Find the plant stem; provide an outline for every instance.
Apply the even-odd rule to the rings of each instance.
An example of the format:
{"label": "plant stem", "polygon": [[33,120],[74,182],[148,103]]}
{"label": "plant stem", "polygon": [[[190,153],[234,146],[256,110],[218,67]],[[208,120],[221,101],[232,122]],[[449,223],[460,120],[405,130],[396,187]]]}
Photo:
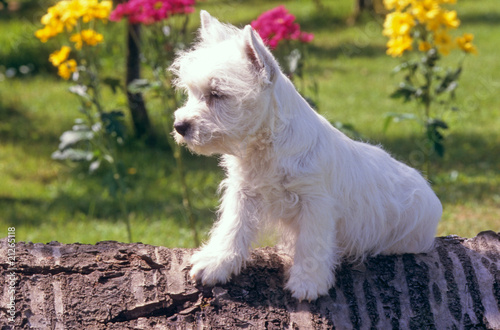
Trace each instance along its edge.
{"label": "plant stem", "polygon": [[196,246],[199,246],[200,242],[193,213],[189,194],[189,190],[185,178],[184,167],[183,162],[182,151],[179,145],[175,144],[174,157],[176,161],[179,178],[181,184],[182,196],[182,202],[188,221],[190,227],[193,235],[193,239]]}
{"label": "plant stem", "polygon": [[[167,140],[172,150],[176,164],[179,179],[181,186],[182,203],[188,222],[189,227],[191,229],[195,246],[199,246],[200,242],[192,207],[188,186],[186,182],[184,167],[184,164],[181,147],[173,140],[169,133],[170,133],[169,129],[173,126],[172,113],[169,112],[165,117],[166,118],[166,122],[164,126],[168,137]],[[168,109],[176,109],[181,102],[175,92],[168,96],[168,91],[164,88],[162,88],[161,93],[162,104]],[[155,77],[158,81],[162,81],[163,78],[167,81],[171,80],[167,76],[167,70],[159,70],[164,74],[161,79],[158,74],[158,70],[155,70]],[[172,101],[172,106],[168,106],[169,101]]]}
{"label": "plant stem", "polygon": [[[426,171],[425,175],[426,179],[429,179],[430,177],[430,155],[432,151],[432,141],[429,141],[429,147],[426,153],[425,154],[425,161]],[[430,104],[426,104],[426,110],[425,108],[426,113],[425,118],[426,125],[427,125],[429,118],[430,108]],[[427,132],[424,133],[428,134]],[[427,126],[426,129],[427,131]]]}
{"label": "plant stem", "polygon": [[[111,136],[106,132],[102,118],[104,111],[101,105],[100,88],[100,81],[97,72],[99,72],[96,58],[93,53],[88,50],[88,47],[85,47],[86,52],[86,56],[89,61],[89,68],[88,72],[89,76],[89,86],[92,91],[92,102],[96,108],[99,115],[99,119],[104,126],[98,131],[101,139],[94,140],[94,145],[99,149],[102,154],[110,156],[112,160],[110,162],[113,179],[118,188],[118,192],[116,194],[112,194],[114,199],[118,202],[121,214],[125,221],[127,230],[127,234],[129,242],[132,243],[132,233],[130,221],[128,214],[125,196],[126,187],[121,176],[116,161],[117,157],[116,152],[111,143]],[[90,121],[93,122],[92,117],[88,111],[87,113]]]}
{"label": "plant stem", "polygon": [[119,193],[115,197],[119,204],[122,215],[125,219],[126,226],[128,239],[129,243],[133,243],[131,225],[125,198],[125,188],[122,177],[120,175],[116,166],[113,163],[113,177],[115,181],[119,188]]}
{"label": "plant stem", "polygon": [[431,156],[433,146],[431,137],[429,137],[428,132],[428,126],[430,117],[431,105],[431,98],[432,100],[431,91],[432,79],[433,77],[432,72],[433,68],[429,65],[428,60],[425,64],[426,68],[425,69],[425,79],[424,94],[423,98],[424,102],[424,124],[425,134],[427,135],[428,143],[428,149],[425,153],[425,165],[426,171],[425,175],[426,179],[430,179],[430,154]]}

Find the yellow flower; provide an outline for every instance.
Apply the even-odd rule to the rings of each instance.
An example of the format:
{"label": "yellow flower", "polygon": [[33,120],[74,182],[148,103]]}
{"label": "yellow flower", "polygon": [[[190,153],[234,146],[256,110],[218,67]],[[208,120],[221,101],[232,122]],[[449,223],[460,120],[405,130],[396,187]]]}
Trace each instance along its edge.
{"label": "yellow flower", "polygon": [[70,1],[61,1],[56,4],[61,15],[61,21],[65,26],[68,31],[72,31],[73,27],[77,24],[79,18],[82,17],[85,12],[86,8],[80,0],[72,0]]}
{"label": "yellow flower", "polygon": [[97,9],[94,13],[94,17],[100,19],[104,20],[108,18],[112,10],[113,4],[113,2],[109,0],[103,0],[105,1],[101,1]]}
{"label": "yellow flower", "polygon": [[440,53],[445,56],[449,54],[454,45],[451,37],[448,33],[447,30],[439,30],[434,33],[434,42],[436,45],[438,49],[439,53]]}
{"label": "yellow flower", "polygon": [[[385,8],[394,11],[386,15],[383,27],[383,35],[389,37],[387,53],[392,56],[401,56],[406,50],[412,50],[413,37],[417,38],[418,42],[418,50],[422,52],[426,52],[435,47],[439,53],[443,55],[448,55],[453,48],[457,46],[466,53],[477,53],[477,49],[472,43],[473,35],[467,34],[455,40],[449,35],[449,30],[459,28],[460,21],[455,10],[447,10],[440,5],[456,4],[456,0],[383,0]],[[427,41],[428,36],[432,36],[431,40]],[[425,27],[425,33],[420,29]]]}
{"label": "yellow flower", "polygon": [[387,54],[392,56],[393,57],[397,57],[402,56],[403,52],[407,50],[412,50],[412,44],[413,40],[410,36],[406,35],[401,35],[403,36],[398,36],[390,39],[387,44],[388,49],[387,50]]}
{"label": "yellow flower", "polygon": [[58,20],[59,20],[59,15],[55,6],[49,8],[47,13],[41,17],[41,23],[45,25],[49,25]]}
{"label": "yellow flower", "polygon": [[412,3],[410,12],[415,18],[419,23],[425,25],[428,31],[436,31],[439,29],[444,27],[449,28],[456,28],[460,25],[460,20],[458,19],[456,11],[452,10],[452,11],[445,10],[439,6],[439,3],[434,0],[422,0],[420,1],[416,1]]}
{"label": "yellow flower", "polygon": [[[41,23],[46,26],[43,29],[36,31],[35,36],[43,42],[45,42],[49,39],[64,31],[64,28],[73,28],[68,24],[70,23],[63,20],[63,14],[65,14],[61,4],[62,2],[66,3],[69,1],[62,1],[49,8],[46,14],[41,17]],[[76,24],[76,20],[74,23]]]}
{"label": "yellow flower", "polygon": [[66,61],[71,50],[71,48],[67,46],[63,46],[60,50],[53,52],[49,57],[49,61],[55,66],[60,66],[61,64],[62,63]]}
{"label": "yellow flower", "polygon": [[389,10],[395,9],[399,11],[403,10],[404,9],[410,4],[411,0],[383,0],[383,3],[386,9]]}
{"label": "yellow flower", "polygon": [[60,32],[57,31],[59,30],[49,26],[47,26],[42,29],[38,30],[35,32],[35,36],[42,42],[44,43],[48,41],[51,38],[55,36]]}
{"label": "yellow flower", "polygon": [[419,43],[418,47],[419,51],[424,52],[425,52],[429,51],[432,47],[431,43],[430,43],[426,41],[419,41]]}
{"label": "yellow flower", "polygon": [[415,26],[415,21],[412,15],[408,13],[394,12],[387,15],[384,24],[383,35],[390,37],[394,37],[398,36],[409,35],[412,27]]}
{"label": "yellow flower", "polygon": [[76,72],[77,66],[77,64],[75,60],[71,59],[67,61],[60,64],[58,68],[58,72],[59,76],[60,76],[66,80],[68,80],[73,72]]}
{"label": "yellow flower", "polygon": [[457,12],[454,10],[452,11],[447,11],[443,12],[440,18],[442,24],[449,28],[456,28],[460,25],[460,21],[457,16]]}
{"label": "yellow flower", "polygon": [[78,51],[79,50],[82,48],[82,39],[81,34],[77,33],[78,34],[74,34],[70,37],[70,41],[75,43],[75,47]]}
{"label": "yellow flower", "polygon": [[103,35],[93,30],[89,30],[83,30],[81,34],[83,40],[87,45],[94,46],[103,41]]}
{"label": "yellow flower", "polygon": [[[77,17],[75,18],[74,10],[71,6],[72,1],[68,1],[64,0],[57,3],[53,6],[49,8],[47,14],[44,15],[41,20],[41,23],[47,26],[58,26],[65,27],[70,32],[77,22]],[[62,28],[59,32],[62,32]]]}
{"label": "yellow flower", "polygon": [[[412,1],[410,12],[420,24],[428,24],[433,21],[438,17],[441,10],[438,4],[435,0],[423,0],[419,1]],[[432,30],[436,30],[428,26],[427,29]]]}
{"label": "yellow flower", "polygon": [[58,2],[53,6],[49,8],[46,14],[42,16],[41,23],[46,26],[42,29],[37,31],[35,35],[43,42],[45,42],[49,39],[64,31],[64,29],[71,32],[78,23],[80,18],[85,23],[87,23],[94,19],[100,19],[104,21],[108,18],[112,8],[112,1],[106,0],[100,2],[97,0],[63,0]]}
{"label": "yellow flower", "polygon": [[103,35],[91,29],[86,29],[88,30],[82,30],[81,33],[74,34],[70,37],[70,41],[74,42],[75,44],[75,48],[78,50],[82,48],[83,44],[84,43],[90,46],[94,46],[103,41]]}
{"label": "yellow flower", "polygon": [[112,1],[106,0],[99,2],[96,0],[80,0],[85,4],[86,10],[84,14],[82,20],[86,23],[94,19],[100,19],[104,21],[108,18],[110,13],[112,9]]}
{"label": "yellow flower", "polygon": [[469,33],[465,33],[462,37],[457,37],[456,42],[460,49],[467,53],[471,53],[476,54],[478,53],[477,49],[472,43],[474,37],[473,35]]}

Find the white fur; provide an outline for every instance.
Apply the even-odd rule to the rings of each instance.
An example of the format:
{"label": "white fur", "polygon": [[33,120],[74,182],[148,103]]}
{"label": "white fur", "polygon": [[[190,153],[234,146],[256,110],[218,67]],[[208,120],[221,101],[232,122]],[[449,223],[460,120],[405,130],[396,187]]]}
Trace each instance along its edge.
{"label": "white fur", "polygon": [[334,283],[334,271],[343,258],[362,260],[368,255],[400,253],[422,253],[432,248],[436,227],[442,212],[442,205],[425,179],[415,170],[397,161],[379,147],[351,140],[316,113],[296,91],[258,35],[248,25],[242,30],[222,24],[202,10],[200,40],[192,49],[179,55],[171,70],[179,76],[176,84],[188,94],[186,105],[175,112],[175,140],[199,154],[222,154],[221,165],[225,168],[227,177],[221,184],[222,198],[218,220],[213,229],[209,241],[192,258],[191,275],[206,284],[224,283],[234,274],[238,274],[249,255],[250,246],[260,228],[270,223],[281,229],[283,241],[294,259],[286,286],[295,298],[311,300],[325,294]]}

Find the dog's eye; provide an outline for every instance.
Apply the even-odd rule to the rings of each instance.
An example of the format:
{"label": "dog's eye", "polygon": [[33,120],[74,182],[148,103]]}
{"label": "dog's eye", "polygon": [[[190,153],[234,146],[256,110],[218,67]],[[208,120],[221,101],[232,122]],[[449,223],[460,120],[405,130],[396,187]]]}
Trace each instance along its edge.
{"label": "dog's eye", "polygon": [[222,98],[222,93],[221,95],[218,91],[212,90],[210,93],[210,97],[216,99]]}

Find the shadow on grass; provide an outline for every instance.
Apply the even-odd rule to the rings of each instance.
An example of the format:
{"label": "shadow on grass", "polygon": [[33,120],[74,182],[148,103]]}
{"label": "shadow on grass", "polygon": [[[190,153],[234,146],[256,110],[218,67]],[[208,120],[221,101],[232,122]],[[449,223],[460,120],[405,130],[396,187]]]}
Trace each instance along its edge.
{"label": "shadow on grass", "polygon": [[313,57],[319,59],[326,60],[330,59],[333,60],[338,57],[343,56],[351,58],[356,58],[361,57],[370,58],[382,56],[386,56],[386,49],[384,45],[363,44],[363,45],[358,44],[354,41],[352,42],[343,42],[335,46],[330,46],[330,47],[310,45],[308,47],[308,53]]}
{"label": "shadow on grass", "polygon": [[23,140],[29,138],[28,134],[35,129],[31,119],[27,116],[25,112],[18,108],[13,105],[5,104],[0,98],[0,137],[1,141],[10,141]]}
{"label": "shadow on grass", "polygon": [[461,15],[460,16],[460,20],[462,23],[462,25],[478,24],[483,25],[485,24],[490,25],[500,25],[500,13],[494,12],[488,12],[484,13],[465,13]]}
{"label": "shadow on grass", "polygon": [[[446,149],[444,157],[440,158],[436,155],[431,156],[437,166],[438,171],[442,171],[461,170],[465,171],[480,172],[486,169],[500,171],[500,136],[490,136],[486,135],[453,133],[446,137],[444,143]],[[393,154],[398,155],[405,161],[410,161],[410,156],[412,152],[424,150],[419,147],[422,137],[418,137],[414,135],[409,135],[408,137],[388,138],[380,137],[380,143]]]}
{"label": "shadow on grass", "polygon": [[301,30],[306,31],[312,31],[317,32],[324,31],[333,32],[339,29],[347,28],[347,17],[342,14],[335,12],[335,8],[325,7],[323,11],[314,10],[311,15],[303,16],[300,17],[300,22]]}
{"label": "shadow on grass", "polygon": [[[0,218],[9,222],[34,226],[47,222],[59,223],[76,219],[101,220],[112,223],[117,223],[124,220],[120,210],[120,203],[110,195],[104,182],[108,173],[104,171],[88,175],[88,164],[80,164],[68,163],[70,166],[63,170],[47,184],[47,192],[34,198],[18,198],[0,194]],[[182,205],[182,198],[172,154],[165,145],[161,144],[154,147],[148,147],[138,142],[128,143],[123,153],[123,162],[136,173],[127,175],[126,180],[128,190],[125,196],[128,214],[139,219],[171,219],[181,227],[188,227],[184,209]],[[219,182],[220,172],[215,158],[203,158],[187,154],[185,158],[185,167],[193,205],[193,210],[198,228],[206,228],[215,218],[214,212],[217,199],[216,189]]]}
{"label": "shadow on grass", "polygon": [[[446,152],[442,159],[436,155],[431,155],[431,180],[434,188],[443,202],[448,203],[483,202],[492,198],[496,195],[500,196],[500,183],[497,178],[500,171],[500,136],[474,135],[467,135],[457,133],[449,135],[445,141]],[[419,138],[412,136],[403,138],[389,139],[381,138],[380,142],[386,150],[405,163],[420,170],[424,168],[421,156],[423,150],[419,146]]]}
{"label": "shadow on grass", "polygon": [[[443,202],[448,203],[483,201],[498,193],[499,182],[489,180],[488,173],[500,173],[500,142],[486,136],[453,134],[447,138],[447,152],[444,158],[433,157],[432,174],[433,185]],[[89,218],[101,219],[112,222],[122,221],[118,203],[107,194],[101,184],[102,176],[88,176],[78,179],[73,178],[85,175],[81,170],[73,170],[68,180],[74,180],[73,185],[82,185],[77,192],[70,189],[58,191],[53,198],[43,199],[19,199],[11,197],[0,197],[0,216],[15,223],[19,222],[35,225],[45,221],[44,215],[51,215],[53,221],[57,218],[71,218],[84,215]],[[130,181],[131,190],[127,196],[128,212],[145,219],[151,218],[156,219],[169,218],[174,219],[181,226],[187,226],[182,205],[182,200],[169,153],[152,148],[128,150],[127,158],[140,159],[140,163],[133,164],[138,167],[138,172]],[[216,164],[216,159],[188,155],[186,161],[186,170],[190,179],[190,187],[197,224],[201,228],[212,222],[215,218],[214,212],[216,208],[218,197],[216,190],[222,175]],[[414,167],[419,168],[421,164],[412,163],[411,154],[418,149],[415,137],[388,139],[381,138],[379,142],[397,158]]]}
{"label": "shadow on grass", "polygon": [[57,146],[59,139],[55,132],[48,134],[45,132],[41,132],[36,125],[34,120],[27,114],[30,112],[25,109],[21,108],[17,105],[2,102],[0,93],[0,141],[4,142],[10,142],[23,147],[29,148],[33,147],[40,148],[35,144],[48,145],[54,145],[54,151]]}

